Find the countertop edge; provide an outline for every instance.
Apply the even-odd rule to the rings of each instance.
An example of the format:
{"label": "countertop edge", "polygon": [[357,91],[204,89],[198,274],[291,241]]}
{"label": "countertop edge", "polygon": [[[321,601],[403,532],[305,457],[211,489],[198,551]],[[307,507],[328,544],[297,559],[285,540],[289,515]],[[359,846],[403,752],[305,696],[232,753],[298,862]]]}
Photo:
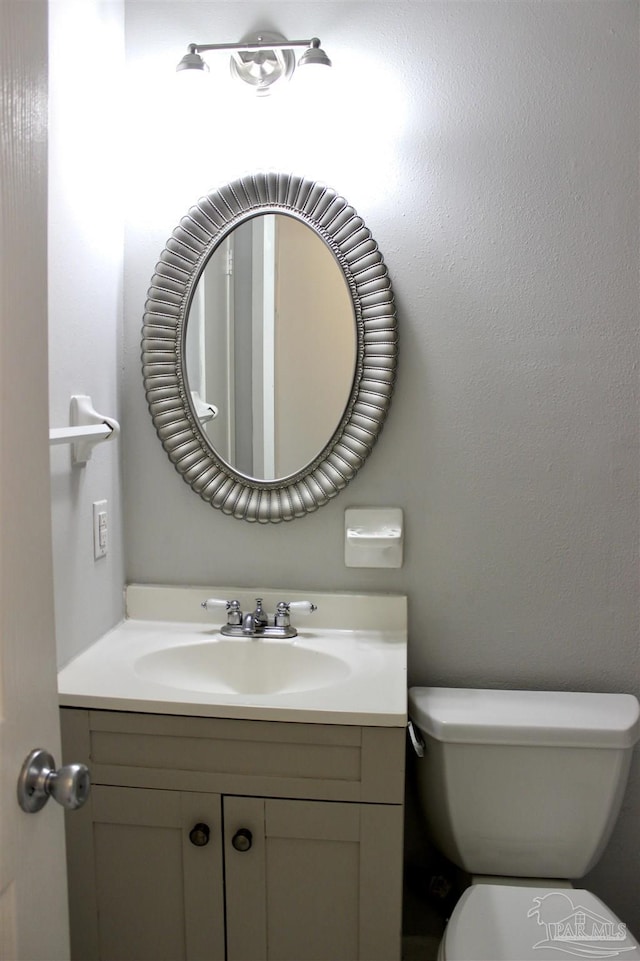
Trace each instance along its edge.
{"label": "countertop edge", "polygon": [[276,721],[288,723],[306,723],[348,726],[405,728],[408,720],[406,709],[403,713],[354,712],[261,706],[257,705],[228,705],[144,700],[77,694],[59,694],[59,708],[80,708],[88,710],[97,710],[164,715],[228,719]]}

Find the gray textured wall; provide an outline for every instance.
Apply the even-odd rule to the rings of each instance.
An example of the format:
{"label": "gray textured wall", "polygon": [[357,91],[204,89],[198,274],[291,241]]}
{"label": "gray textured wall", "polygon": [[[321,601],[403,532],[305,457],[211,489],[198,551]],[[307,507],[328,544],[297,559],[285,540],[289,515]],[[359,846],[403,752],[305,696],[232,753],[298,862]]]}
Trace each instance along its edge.
{"label": "gray textured wall", "polygon": [[[51,428],[68,426],[70,398],[73,394],[88,394],[99,413],[121,420],[120,393],[124,211],[122,93],[124,69],[124,0],[57,0],[49,5],[49,181],[48,204],[49,326],[49,412]],[[56,630],[59,666],[99,638],[123,616],[124,563],[122,529],[121,443],[117,440],[96,447],[86,467],[72,467],[70,445],[52,447],[50,453]],[[94,561],[92,502],[106,499],[108,503],[109,545],[107,557]]]}
{"label": "gray textured wall", "polygon": [[[638,687],[638,601],[635,582],[638,539],[637,353],[638,145],[638,8],[636,2],[272,2],[129,2],[126,6],[128,107],[123,426],[127,580],[147,582],[263,584],[304,588],[405,592],[409,596],[411,680],[416,683],[636,691]],[[174,471],[155,436],[145,405],[139,366],[140,324],[147,284],[167,236],[192,201],[220,182],[257,167],[284,167],[330,182],[360,211],[382,249],[395,286],[401,335],[398,389],[380,442],[361,473],[341,496],[315,514],[287,525],[257,527],[230,518],[200,502]],[[223,76],[213,83],[197,113],[179,112],[173,68],[188,43],[234,40],[255,27],[275,28],[289,36],[319,35],[334,61],[337,88],[327,95],[328,109],[301,110],[269,103],[231,105]],[[406,521],[406,564],[398,571],[345,570],[341,527],[346,506],[401,505]],[[616,834],[589,883],[633,929],[640,930],[637,897],[639,784],[636,771]]]}

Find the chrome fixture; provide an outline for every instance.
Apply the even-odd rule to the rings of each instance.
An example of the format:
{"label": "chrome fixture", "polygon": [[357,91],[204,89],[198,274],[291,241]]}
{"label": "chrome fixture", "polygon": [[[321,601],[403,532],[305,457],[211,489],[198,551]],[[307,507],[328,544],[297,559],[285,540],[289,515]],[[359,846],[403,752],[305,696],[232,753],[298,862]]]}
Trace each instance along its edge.
{"label": "chrome fixture", "polygon": [[214,51],[226,51],[231,53],[230,62],[231,75],[252,86],[258,96],[264,96],[269,94],[273,85],[282,78],[290,79],[296,68],[295,48],[305,48],[297,62],[298,67],[313,65],[331,66],[331,61],[320,45],[320,40],[315,37],[309,39],[290,41],[280,34],[264,31],[256,35],[252,35],[238,43],[198,44],[194,43],[188,44],[188,53],[181,59],[176,68],[177,71],[194,71],[206,72],[210,69],[200,53]]}
{"label": "chrome fixture", "polygon": [[35,813],[42,809],[51,797],[64,807],[71,810],[81,807],[87,800],[90,789],[90,772],[86,765],[77,763],[64,766],[56,770],[55,762],[50,753],[42,749],[34,749],[29,754],[22,765],[17,786],[17,797],[20,807],[27,813]]}
{"label": "chrome fixture", "polygon": [[268,617],[262,605],[262,598],[256,598],[256,607],[253,613],[247,613],[244,617],[242,623],[242,633],[246,635],[253,636],[263,633],[268,624]]}
{"label": "chrome fixture", "polygon": [[278,602],[272,625],[264,608],[262,598],[256,598],[256,606],[254,611],[243,615],[239,601],[211,598],[201,602],[201,607],[208,611],[223,606],[227,612],[227,623],[220,628],[220,633],[226,636],[239,637],[265,637],[285,639],[297,636],[297,630],[290,624],[290,612],[311,613],[317,610],[317,606],[311,602],[305,600],[288,602],[282,601]]}

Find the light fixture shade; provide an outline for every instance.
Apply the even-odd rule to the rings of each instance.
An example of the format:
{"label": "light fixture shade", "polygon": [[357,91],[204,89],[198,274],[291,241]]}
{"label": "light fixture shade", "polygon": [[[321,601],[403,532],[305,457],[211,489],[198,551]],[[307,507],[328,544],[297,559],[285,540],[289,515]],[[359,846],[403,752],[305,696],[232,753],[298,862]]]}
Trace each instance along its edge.
{"label": "light fixture shade", "polygon": [[204,72],[209,72],[209,67],[199,54],[195,52],[190,52],[185,54],[176,67],[176,71],[192,70],[196,70]]}
{"label": "light fixture shade", "polygon": [[318,38],[313,38],[309,47],[300,57],[298,61],[298,66],[305,66],[309,64],[318,64],[330,67],[332,66],[332,62],[323,49],[319,46],[320,42]]}
{"label": "light fixture shade", "polygon": [[[240,43],[240,49],[233,54],[230,60],[231,75],[251,86],[256,94],[262,97],[270,94],[279,80],[283,79],[290,80],[295,68],[295,57],[292,50],[278,47],[269,48],[267,43],[272,42],[277,44],[286,43],[286,38],[279,33],[263,31],[258,34],[247,35]],[[266,45],[260,50],[243,50],[241,44],[251,45],[257,43]]]}

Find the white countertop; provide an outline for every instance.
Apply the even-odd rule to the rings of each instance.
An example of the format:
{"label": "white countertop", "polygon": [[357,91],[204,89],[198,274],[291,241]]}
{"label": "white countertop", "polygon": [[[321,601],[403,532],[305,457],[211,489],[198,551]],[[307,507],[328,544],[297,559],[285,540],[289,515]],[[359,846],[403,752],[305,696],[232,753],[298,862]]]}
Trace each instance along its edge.
{"label": "white countertop", "polygon": [[[207,614],[199,608],[200,601],[212,596],[238,597],[246,611],[250,609],[250,598],[264,596],[266,610],[273,612],[276,598],[290,600],[301,598],[303,593],[225,588],[169,588],[146,586],[128,588],[127,611],[137,615],[122,622],[61,670],[58,677],[60,705],[97,709],[229,718],[375,726],[405,726],[407,719],[407,669],[406,598],[392,595],[303,594],[319,606],[316,615],[291,617],[300,634],[287,644],[336,657],[343,663],[342,676],[327,686],[304,690],[263,693],[210,692],[205,681],[199,691],[197,679],[188,689],[152,680],[141,673],[139,659],[166,649],[210,644],[269,645],[271,640],[223,639],[218,630],[223,613]],[[172,613],[184,617],[185,611],[192,620],[171,620]],[[346,629],[334,626],[335,621],[349,624]],[[161,618],[152,618],[161,610]]]}

